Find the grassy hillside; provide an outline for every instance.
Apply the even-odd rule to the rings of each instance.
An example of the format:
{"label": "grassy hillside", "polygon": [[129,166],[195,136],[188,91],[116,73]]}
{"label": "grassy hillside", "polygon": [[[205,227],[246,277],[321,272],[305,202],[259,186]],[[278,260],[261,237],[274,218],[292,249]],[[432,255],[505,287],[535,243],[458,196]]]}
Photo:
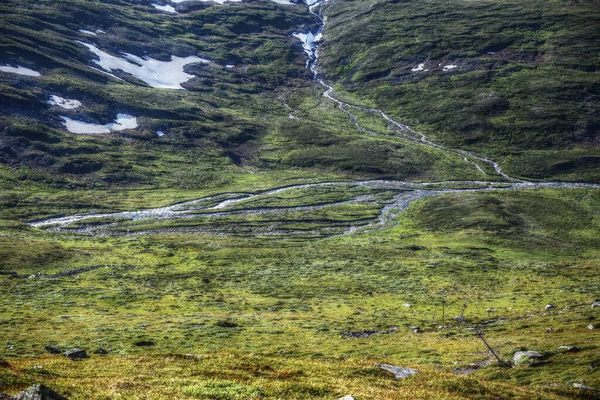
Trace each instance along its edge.
{"label": "grassy hillside", "polygon": [[[47,232],[6,221],[3,226],[1,279],[2,356],[9,361],[0,371],[1,391],[17,391],[33,381],[45,382],[74,398],[104,397],[143,398],[148,389],[159,396],[182,398],[329,398],[353,392],[359,398],[432,398],[485,398],[490,391],[512,398],[584,398],[571,385],[580,382],[596,387],[600,385],[596,371],[599,334],[586,328],[599,309],[589,307],[598,294],[597,276],[600,196],[587,190],[546,190],[442,195],[414,203],[393,229],[320,240],[245,238],[239,221],[231,221],[242,236],[217,237],[209,235],[153,235],[97,238]],[[510,359],[515,351],[526,348],[546,352],[546,361],[536,367],[503,368],[492,366],[477,369],[467,378],[451,372],[489,361],[485,348],[470,328],[481,322],[487,338],[503,358]],[[63,361],[61,356],[47,356],[44,350],[46,343],[65,348],[112,349],[109,355],[77,363]],[[397,383],[371,366],[377,361],[423,369],[423,377]],[[578,346],[579,353],[560,353],[559,345]],[[134,381],[125,377],[138,362]],[[367,338],[352,338],[363,333],[384,332]],[[411,333],[411,326],[419,326],[424,333]],[[464,312],[464,324],[452,319]],[[73,377],[86,377],[75,386]],[[546,312],[545,305],[552,304],[557,308]]]}
{"label": "grassy hillside", "polygon": [[368,103],[389,112],[426,133],[440,143],[493,156],[512,174],[537,179],[553,179],[599,181],[600,90],[598,69],[600,49],[600,13],[597,1],[435,1],[371,1],[353,0],[331,3],[326,10],[328,20],[322,52],[322,72],[333,81],[342,81],[341,89],[346,90],[348,99],[355,103]]}
{"label": "grassy hillside", "polygon": [[[600,388],[600,307],[591,307],[599,299],[600,192],[591,185],[545,186],[507,183],[493,166],[458,148],[496,159],[509,174],[540,180],[599,181],[598,122],[598,7],[594,2],[329,0],[322,11],[327,23],[320,51],[321,73],[334,88],[333,96],[351,104],[379,109],[415,127],[444,148],[426,142],[372,110],[341,105],[323,96],[324,89],[305,67],[306,55],[293,33],[316,31],[320,21],[302,4],[278,4],[272,1],[169,3],[177,13],[159,11],[147,0],[6,1],[0,5],[0,66],[22,66],[40,72],[40,77],[0,72],[0,393],[14,394],[35,383],[43,383],[71,399],[334,399],[351,394],[357,399],[594,399],[598,392],[575,388],[574,383]],[[194,75],[178,89],[158,88],[122,70],[103,71],[84,42],[118,59],[138,60],[126,67],[133,71],[154,60],[156,69],[174,57],[196,56],[207,60],[171,70],[167,80],[184,73]],[[65,130],[64,118],[106,126],[120,113],[136,117],[139,127],[98,134],[76,134]],[[474,331],[478,326],[503,360],[511,360],[518,350],[538,350],[543,359],[508,369],[498,365]],[[75,362],[47,352],[46,345],[86,349],[91,358]],[[402,381],[375,366],[375,362],[415,368],[421,373]],[[47,103],[53,95],[82,102],[80,108],[64,109]]]}

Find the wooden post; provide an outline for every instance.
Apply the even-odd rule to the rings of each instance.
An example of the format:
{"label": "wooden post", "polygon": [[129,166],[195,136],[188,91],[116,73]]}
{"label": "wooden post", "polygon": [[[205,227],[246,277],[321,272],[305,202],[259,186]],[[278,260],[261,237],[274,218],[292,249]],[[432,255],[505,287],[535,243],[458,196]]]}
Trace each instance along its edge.
{"label": "wooden post", "polygon": [[443,299],[442,301],[442,305],[443,323],[441,324],[445,325],[445,299]]}

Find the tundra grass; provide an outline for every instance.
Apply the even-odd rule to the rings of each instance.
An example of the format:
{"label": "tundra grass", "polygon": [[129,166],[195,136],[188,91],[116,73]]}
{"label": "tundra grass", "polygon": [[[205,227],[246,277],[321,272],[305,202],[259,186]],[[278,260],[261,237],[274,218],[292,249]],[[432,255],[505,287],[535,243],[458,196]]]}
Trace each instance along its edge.
{"label": "tundra grass", "polygon": [[[10,365],[2,367],[3,390],[16,392],[34,381],[42,381],[79,399],[102,387],[96,396],[142,398],[142,386],[164,397],[253,396],[257,398],[276,398],[289,389],[285,398],[327,398],[352,392],[359,398],[410,396],[461,398],[486,398],[489,389],[501,391],[509,398],[587,398],[571,387],[574,382],[598,387],[597,365],[598,333],[586,327],[599,312],[590,305],[598,296],[599,196],[594,190],[538,190],[484,193],[451,194],[420,200],[400,215],[396,228],[327,239],[227,237],[207,235],[166,234],[135,237],[90,237],[3,226],[0,289],[1,355]],[[547,358],[538,366],[503,369],[491,363],[462,378],[451,371],[490,362],[489,353],[470,328],[478,324],[483,327],[488,341],[503,359],[510,359],[515,351],[527,348],[544,352]],[[275,370],[297,369],[296,384],[323,388],[305,393],[304,388],[286,389],[289,381],[255,375],[232,377],[209,372],[207,362],[235,368],[237,361],[252,367],[266,362]],[[59,356],[47,356],[43,348],[47,343],[65,348],[110,349],[110,356],[91,355],[92,359],[68,363]],[[377,361],[422,369],[423,375],[399,383],[371,366]],[[136,363],[166,378],[159,381],[142,372],[131,386],[120,383]],[[346,383],[333,384],[328,376],[343,379],[347,367],[359,374]],[[345,332],[379,332],[379,335],[354,340]],[[561,353],[560,345],[578,346],[578,353]],[[190,367],[195,381],[180,378]],[[311,373],[314,368],[331,371],[320,377]],[[461,313],[466,320],[461,323],[452,319]],[[412,333],[412,326],[419,326],[424,333]],[[72,385],[75,376],[81,377],[78,388]],[[545,311],[547,303],[556,307]]]}

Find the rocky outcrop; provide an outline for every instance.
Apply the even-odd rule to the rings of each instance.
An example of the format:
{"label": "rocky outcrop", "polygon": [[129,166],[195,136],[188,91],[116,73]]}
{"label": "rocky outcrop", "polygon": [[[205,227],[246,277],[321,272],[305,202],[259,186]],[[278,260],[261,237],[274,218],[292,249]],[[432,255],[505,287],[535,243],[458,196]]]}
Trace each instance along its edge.
{"label": "rocky outcrop", "polygon": [[74,360],[88,358],[88,356],[85,350],[77,348],[74,348],[63,353],[64,356],[72,360]]}
{"label": "rocky outcrop", "polygon": [[387,364],[375,364],[375,366],[390,372],[393,373],[396,379],[403,379],[419,373],[419,371],[410,368],[395,366]]}
{"label": "rocky outcrop", "polygon": [[544,356],[541,352],[537,351],[519,351],[514,354],[513,361],[515,365],[530,364],[540,360],[544,358]]}
{"label": "rocky outcrop", "polygon": [[30,387],[29,388],[13,397],[9,397],[10,399],[15,400],[66,400],[68,399],[55,392],[42,384],[37,384]]}

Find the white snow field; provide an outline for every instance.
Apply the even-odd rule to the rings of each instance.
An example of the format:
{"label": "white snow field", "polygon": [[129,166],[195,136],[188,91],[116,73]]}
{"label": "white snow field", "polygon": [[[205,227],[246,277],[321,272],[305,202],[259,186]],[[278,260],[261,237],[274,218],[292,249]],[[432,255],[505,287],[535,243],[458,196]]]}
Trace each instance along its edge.
{"label": "white snow field", "polygon": [[177,13],[177,12],[174,7],[173,7],[169,5],[164,5],[154,4],[153,2],[152,6],[157,9],[163,11],[170,13]]}
{"label": "white snow field", "polygon": [[49,98],[51,99],[47,101],[47,104],[54,105],[56,105],[62,108],[67,109],[75,109],[81,106],[81,102],[77,100],[70,99],[66,99],[59,96],[53,95]]}
{"label": "white snow field", "polygon": [[110,71],[121,70],[132,75],[148,84],[150,86],[156,88],[184,89],[180,84],[188,81],[195,76],[184,72],[184,66],[196,63],[210,63],[210,61],[196,56],[180,57],[172,56],[170,61],[161,61],[147,57],[143,58],[127,53],[123,53],[123,58],[111,55],[97,48],[96,46],[82,42],[77,42],[85,46],[95,54],[100,60],[92,60],[106,71]]}
{"label": "white snow field", "polygon": [[10,73],[22,75],[26,76],[30,76],[37,77],[42,75],[37,71],[24,67],[20,66],[14,67],[6,65],[7,66],[0,66],[0,71]]}
{"label": "white snow field", "polygon": [[127,129],[134,129],[138,127],[137,118],[128,114],[117,114],[117,118],[115,122],[104,125],[90,123],[74,120],[64,116],[60,116],[64,120],[63,124],[69,132],[79,134],[94,134],[109,133],[112,131],[121,131]]}

